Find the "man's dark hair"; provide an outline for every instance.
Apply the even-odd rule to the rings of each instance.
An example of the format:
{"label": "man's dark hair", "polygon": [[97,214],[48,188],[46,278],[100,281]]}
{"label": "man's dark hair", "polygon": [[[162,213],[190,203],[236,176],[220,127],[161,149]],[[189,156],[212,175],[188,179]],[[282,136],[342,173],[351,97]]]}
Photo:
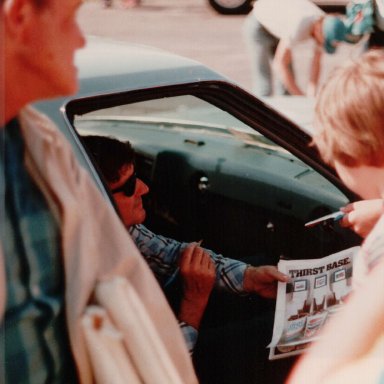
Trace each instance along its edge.
{"label": "man's dark hair", "polygon": [[91,135],[89,136],[82,136],[82,139],[89,152],[94,158],[99,168],[107,182],[113,183],[119,180],[121,168],[126,165],[134,164],[135,154],[131,145],[128,141],[124,142],[118,140],[112,137]]}

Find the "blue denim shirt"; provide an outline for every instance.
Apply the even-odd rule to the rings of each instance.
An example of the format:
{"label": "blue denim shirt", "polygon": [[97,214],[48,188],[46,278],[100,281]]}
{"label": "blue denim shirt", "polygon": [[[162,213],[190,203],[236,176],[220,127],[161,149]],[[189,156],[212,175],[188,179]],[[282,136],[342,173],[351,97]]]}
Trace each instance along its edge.
{"label": "blue denim shirt", "polygon": [[0,335],[3,348],[0,360],[5,362],[5,383],[76,383],[74,365],[69,347],[64,310],[64,279],[60,245],[60,229],[49,209],[46,200],[24,167],[24,145],[18,121],[13,119],[2,131],[2,138],[0,168],[2,177],[3,195],[5,203],[1,223],[1,232],[5,263],[7,297],[4,320]]}

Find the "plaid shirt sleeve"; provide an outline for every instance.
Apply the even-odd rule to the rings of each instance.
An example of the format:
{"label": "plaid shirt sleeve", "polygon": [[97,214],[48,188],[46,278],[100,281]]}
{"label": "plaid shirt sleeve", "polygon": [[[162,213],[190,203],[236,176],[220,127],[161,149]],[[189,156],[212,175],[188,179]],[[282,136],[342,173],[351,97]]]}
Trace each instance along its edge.
{"label": "plaid shirt sleeve", "polygon": [[162,286],[166,285],[171,278],[176,274],[178,268],[177,265],[177,261],[184,244],[172,239],[157,235],[152,232],[143,225],[136,225],[131,227],[129,231],[134,241],[140,252],[147,262],[152,271]]}
{"label": "plaid shirt sleeve", "polygon": [[198,335],[198,331],[193,327],[189,325],[185,322],[180,321],[179,324],[180,328],[185,340],[187,347],[188,351],[192,356],[194,349],[197,339]]}
{"label": "plaid shirt sleeve", "polygon": [[[129,231],[140,252],[146,260],[151,269],[163,287],[171,283],[178,271],[177,262],[180,254],[188,244],[153,233],[143,225],[134,225]],[[243,279],[245,270],[248,266],[245,263],[224,257],[209,250],[206,250],[210,255],[215,264],[216,272],[216,288],[223,289],[239,294],[244,293],[243,286]],[[198,331],[193,327],[184,322],[179,321],[179,325],[187,346],[189,353],[192,354],[198,337]]]}
{"label": "plaid shirt sleeve", "polygon": [[[179,256],[182,251],[188,244],[159,235],[154,234],[143,225],[137,225],[130,228],[130,233],[139,250],[162,285],[167,285],[169,282],[178,271],[177,263]],[[223,289],[239,294],[244,294],[243,283],[244,273],[247,266],[245,263],[219,255],[210,250],[206,250],[210,255],[215,264],[216,272],[216,288]]]}

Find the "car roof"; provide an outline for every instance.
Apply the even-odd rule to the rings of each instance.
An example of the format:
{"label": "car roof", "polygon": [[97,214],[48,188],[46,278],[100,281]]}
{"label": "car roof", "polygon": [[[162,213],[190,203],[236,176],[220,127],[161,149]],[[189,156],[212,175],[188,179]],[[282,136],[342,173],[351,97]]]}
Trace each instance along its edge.
{"label": "car roof", "polygon": [[87,37],[87,46],[76,54],[76,64],[79,70],[80,89],[76,97],[88,94],[115,92],[122,90],[138,89],[171,84],[178,84],[190,82],[209,80],[228,80],[223,76],[194,60],[171,53],[157,48],[123,42],[105,38]]}
{"label": "car roof", "polygon": [[[179,84],[203,81],[224,81],[234,84],[233,81],[214,71],[197,61],[162,50],[158,48],[119,41],[111,39],[92,36],[87,36],[87,46],[78,52],[76,58],[76,64],[79,70],[80,89],[75,97],[110,93],[161,86],[162,85]],[[313,105],[314,101],[308,98],[287,96],[279,97],[264,98],[266,103],[295,122],[307,133],[312,134]]]}
{"label": "car roof", "polygon": [[[37,108],[52,118],[67,137],[69,132],[62,115],[64,106],[71,100],[84,97],[164,86],[209,81],[223,81],[235,85],[236,83],[195,60],[181,56],[153,47],[129,43],[101,37],[88,36],[85,48],[78,51],[75,60],[78,71],[80,87],[77,93],[68,97],[44,101],[36,104]],[[278,111],[300,126],[307,133],[312,135],[313,101],[303,98],[291,97],[273,97],[263,99],[269,106]]]}
{"label": "car roof", "polygon": [[[200,63],[194,60],[171,53],[157,48],[118,41],[106,38],[87,36],[87,43],[85,47],[77,52],[75,58],[75,63],[78,69],[79,83],[80,87],[77,93],[71,96],[41,101],[34,104],[36,108],[51,118],[62,132],[72,143],[77,140],[69,126],[65,113],[65,107],[68,102],[74,99],[91,96],[170,85],[207,81],[231,81]],[[81,145],[75,144],[74,149],[82,161],[83,159]]]}
{"label": "car roof", "polygon": [[42,101],[35,103],[35,107],[52,118],[67,137],[68,131],[62,115],[64,106],[71,100],[78,98],[118,92],[170,85],[204,81],[222,81],[233,82],[202,64],[194,60],[165,51],[158,48],[118,41],[111,39],[92,36],[87,36],[87,45],[76,53],[75,62],[78,72],[80,86],[78,92],[71,96]]}

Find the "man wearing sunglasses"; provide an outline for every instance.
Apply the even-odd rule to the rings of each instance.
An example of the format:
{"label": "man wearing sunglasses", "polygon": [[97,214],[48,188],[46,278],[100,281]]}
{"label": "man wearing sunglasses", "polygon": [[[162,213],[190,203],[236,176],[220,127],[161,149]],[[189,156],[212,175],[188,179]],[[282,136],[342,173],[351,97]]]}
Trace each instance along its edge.
{"label": "man wearing sunglasses", "polygon": [[266,298],[274,298],[276,294],[276,281],[286,282],[288,277],[279,272],[275,266],[252,267],[242,262],[224,257],[201,247],[196,243],[189,244],[155,234],[142,225],[146,215],[142,202],[142,196],[149,192],[149,188],[141,179],[136,176],[134,161],[134,150],[128,141],[124,143],[111,137],[93,136],[86,136],[82,139],[95,160],[109,187],[123,222],[129,231],[141,253],[148,263],[163,288],[169,284],[179,272],[183,282],[183,295],[178,316],[179,321],[190,352],[192,352],[197,339],[199,325],[205,309],[214,283],[215,287],[239,294],[250,293],[256,293]]}

